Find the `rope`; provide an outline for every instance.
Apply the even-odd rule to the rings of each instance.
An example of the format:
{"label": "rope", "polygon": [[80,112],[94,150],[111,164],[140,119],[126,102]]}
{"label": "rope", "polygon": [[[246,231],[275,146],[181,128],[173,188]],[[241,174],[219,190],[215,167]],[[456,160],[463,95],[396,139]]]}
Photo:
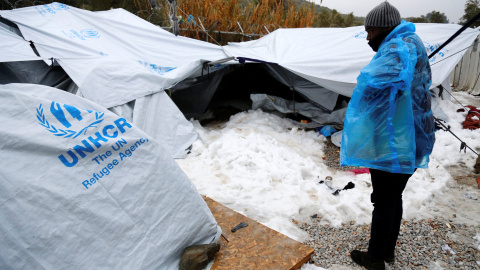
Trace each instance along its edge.
{"label": "rope", "polygon": [[432,66],[445,60],[457,54],[470,48],[474,46],[475,45],[472,45],[468,47],[453,54],[447,57],[443,58],[443,59],[432,64],[429,66]]}
{"label": "rope", "polygon": [[464,106],[461,102],[457,100],[455,96],[446,89],[444,87],[443,91],[444,89],[448,94],[449,92],[450,96],[454,98],[464,109],[468,111],[469,109]]}
{"label": "rope", "polygon": [[469,149],[478,156],[479,154],[474,150],[470,147],[463,141],[454,133],[451,131],[450,126],[445,126],[441,121],[441,120],[434,117],[435,121],[442,126],[442,130],[450,132],[453,136],[454,136],[461,142],[460,151],[463,150],[467,151],[466,150],[467,147]]}
{"label": "rope", "polygon": [[[432,66],[445,60],[457,54],[470,48],[474,46],[475,45],[472,45],[468,47],[453,54],[441,60],[430,65],[431,66]],[[468,110],[461,102],[457,100],[455,96],[446,89],[444,87],[443,91],[444,89],[448,94],[449,92],[450,96],[454,98],[464,109]]]}

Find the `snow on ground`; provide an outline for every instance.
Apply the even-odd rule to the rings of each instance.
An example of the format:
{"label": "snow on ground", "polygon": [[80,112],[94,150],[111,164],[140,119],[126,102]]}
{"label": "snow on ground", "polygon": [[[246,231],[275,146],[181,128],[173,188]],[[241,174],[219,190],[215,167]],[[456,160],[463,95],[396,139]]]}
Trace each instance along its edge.
{"label": "snow on ground", "polygon": [[[328,225],[337,226],[355,220],[357,224],[370,223],[372,207],[370,200],[371,187],[369,174],[355,175],[351,172],[333,171],[325,165],[322,158],[324,137],[317,132],[302,130],[290,121],[258,110],[234,114],[227,123],[203,127],[196,121],[192,121],[203,140],[194,143],[192,151],[187,158],[177,162],[194,183],[201,194],[210,197],[220,203],[294,239],[302,242],[307,237],[306,233],[297,227],[291,220],[307,221],[312,214],[319,214]],[[419,169],[410,180],[404,193],[404,218],[408,219],[429,217],[436,213],[432,211],[433,203],[438,207],[438,198],[445,200],[446,206],[452,198],[447,185],[454,185],[449,169],[460,164],[472,170],[477,156],[469,150],[460,152],[460,142],[449,132],[437,131],[435,144],[428,170]],[[461,106],[449,100],[440,101],[441,107],[450,119],[451,130],[478,153],[480,149],[480,129],[472,131],[462,129],[462,124],[467,112],[456,112]],[[342,188],[349,182],[354,182],[355,188],[342,191],[336,196],[332,195],[332,190],[324,184],[318,184],[328,176],[332,176],[332,188]],[[480,106],[479,100],[465,93],[453,93],[465,105]],[[465,216],[471,222],[479,224],[480,217]],[[442,211],[435,210],[441,215]]]}

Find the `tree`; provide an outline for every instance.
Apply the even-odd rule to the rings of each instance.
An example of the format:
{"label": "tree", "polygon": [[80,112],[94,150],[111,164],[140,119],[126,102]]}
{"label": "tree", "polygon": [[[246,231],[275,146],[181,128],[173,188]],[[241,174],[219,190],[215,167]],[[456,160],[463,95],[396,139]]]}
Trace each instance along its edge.
{"label": "tree", "polygon": [[431,23],[449,23],[449,21],[445,15],[444,13],[441,13],[437,11],[432,11],[425,16],[427,20]]}
{"label": "tree", "polygon": [[314,24],[315,27],[331,27],[331,22],[332,20],[331,15],[331,11],[326,9],[322,9],[320,13],[318,13],[315,19]]}
{"label": "tree", "polygon": [[419,17],[416,17],[406,18],[406,20],[411,22],[414,23],[427,23],[429,22],[427,18],[423,15]]}
{"label": "tree", "polygon": [[[480,5],[479,0],[467,0],[464,11],[465,13],[462,17],[459,23],[465,25],[465,24],[479,13],[480,13]],[[477,21],[473,23],[471,27],[474,28],[480,26],[480,21],[477,20]]]}
{"label": "tree", "polygon": [[431,12],[426,14],[419,17],[412,17],[406,18],[406,20],[415,23],[449,23],[449,21],[445,14],[437,11],[433,11]]}
{"label": "tree", "polygon": [[344,23],[344,20],[341,14],[335,9],[333,9],[331,13],[331,17],[332,19],[331,23],[331,27],[343,27]]}
{"label": "tree", "polygon": [[355,24],[355,18],[353,14],[353,12],[352,12],[348,14],[347,15],[345,18],[344,26],[347,27],[354,26]]}
{"label": "tree", "polygon": [[317,13],[313,24],[314,27],[349,27],[354,26],[363,25],[363,21],[359,18],[354,16],[353,12],[345,15],[340,13],[335,9],[331,10],[327,8],[322,8],[320,12]]}

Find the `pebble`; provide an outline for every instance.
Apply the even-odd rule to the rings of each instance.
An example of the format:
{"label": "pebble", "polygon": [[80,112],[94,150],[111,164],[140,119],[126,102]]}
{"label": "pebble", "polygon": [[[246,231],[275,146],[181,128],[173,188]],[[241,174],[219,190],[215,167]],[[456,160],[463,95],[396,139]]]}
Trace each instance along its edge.
{"label": "pebble", "polygon": [[[386,264],[387,269],[479,269],[480,251],[476,248],[478,244],[474,237],[480,233],[480,225],[474,226],[468,226],[464,224],[458,224],[442,218],[434,218],[426,220],[416,220],[402,221],[401,232],[397,242],[396,259],[393,265]],[[299,223],[300,228],[307,232],[311,236],[303,243],[315,249],[310,262],[320,267],[329,269],[332,265],[342,265],[352,269],[360,269],[362,268],[351,261],[350,252],[355,249],[366,251],[368,247],[368,242],[370,235],[370,225],[358,225],[353,222],[337,227],[321,224],[321,216],[313,215],[308,223]],[[446,245],[452,249],[455,254],[441,248]]]}

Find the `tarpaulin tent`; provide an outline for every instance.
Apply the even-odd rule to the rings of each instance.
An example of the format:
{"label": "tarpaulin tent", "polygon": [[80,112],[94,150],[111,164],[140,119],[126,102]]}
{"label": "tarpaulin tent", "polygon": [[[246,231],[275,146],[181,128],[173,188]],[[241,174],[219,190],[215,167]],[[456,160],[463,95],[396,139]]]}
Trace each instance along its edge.
{"label": "tarpaulin tent", "polygon": [[[363,26],[357,27],[339,28],[279,29],[262,38],[252,41],[228,44],[224,49],[241,61],[265,65],[277,77],[283,82],[308,100],[322,109],[313,114],[311,110],[305,112],[299,111],[305,115],[320,115],[327,122],[342,123],[345,107],[338,107],[334,114],[327,116],[326,112],[331,112],[338,103],[337,99],[341,96],[350,97],[356,85],[356,79],[361,69],[367,65],[375,54],[367,44],[366,33]],[[430,60],[432,71],[432,90],[441,85],[446,89],[450,88],[449,76],[465,52],[465,48],[471,46],[478,34],[478,30],[468,29],[444,48]],[[424,43],[427,54],[431,53],[462,27],[455,24],[416,24],[416,31]],[[264,98],[261,104],[268,104],[261,109],[270,109],[275,101],[270,101]],[[294,105],[287,105],[280,109],[276,109],[283,112],[292,111]],[[434,103],[438,117],[444,115]],[[298,85],[301,80],[296,78],[302,79],[307,83]],[[322,124],[326,123],[316,120]]]}
{"label": "tarpaulin tent", "polygon": [[0,123],[0,158],[2,162],[0,168],[0,236],[0,269],[177,269],[183,249],[191,245],[206,244],[218,241],[221,231],[205,202],[189,179],[162,145],[125,119],[88,100],[54,88],[31,84],[0,84]]}
{"label": "tarpaulin tent", "polygon": [[[275,78],[315,106],[296,106],[296,103],[280,102],[293,105],[282,110],[320,116],[313,119],[317,124],[325,124],[332,121],[342,123],[343,119],[341,111],[345,109],[338,101],[339,96],[349,97],[354,89],[359,72],[370,60],[374,54],[367,44],[364,27],[331,28],[279,29],[258,40],[220,46],[171,34],[121,9],[97,12],[86,11],[58,3],[51,4],[0,12],[0,16],[16,24],[25,39],[31,42],[49,65],[53,58],[79,87],[77,94],[93,101],[131,120],[146,132],[160,141],[168,142],[167,149],[176,157],[184,157],[186,153],[185,146],[189,146],[196,137],[193,127],[181,117],[174,116],[165,121],[157,115],[165,115],[165,111],[155,111],[155,108],[161,108],[168,98],[153,98],[153,95],[165,95],[164,90],[169,89],[173,100],[178,103],[187,117],[195,117],[204,112],[225,73],[225,64],[254,63],[263,67],[268,72],[268,76]],[[477,35],[477,31],[470,29],[463,33],[431,60],[434,87],[445,81],[463,54],[458,52],[467,44],[471,44]],[[416,24],[417,32],[423,40],[427,51],[431,52],[437,48],[461,26],[450,24]],[[231,56],[237,59],[218,65],[205,65]],[[159,128],[155,128],[154,122],[164,121]],[[176,111],[170,103],[166,111]],[[333,110],[337,110],[334,118],[328,116]],[[309,107],[308,113],[299,110],[303,107]],[[139,107],[149,103],[148,109]],[[255,96],[256,101],[263,97]],[[262,104],[271,102],[265,99]],[[317,108],[317,112],[310,111]]]}
{"label": "tarpaulin tent", "polygon": [[[350,96],[356,84],[356,79],[361,69],[367,65],[375,54],[367,44],[366,33],[363,26],[344,28],[315,28],[293,29],[279,29],[262,38],[252,41],[230,44],[224,48],[237,58],[245,58],[253,61],[273,63],[329,90],[345,96]],[[467,29],[435,56],[430,61],[433,76],[432,89],[446,80],[463,55],[465,47],[471,46],[478,34],[477,30]],[[418,34],[424,42],[427,53],[431,53],[462,27],[455,24],[415,24]]]}
{"label": "tarpaulin tent", "polygon": [[32,42],[39,54],[50,66],[53,60],[58,63],[78,87],[77,94],[113,111],[125,113],[125,117],[141,128],[151,136],[165,143],[165,147],[175,158],[185,157],[188,148],[198,136],[192,125],[184,117],[164,92],[186,78],[201,74],[204,62],[222,59],[227,57],[220,46],[182,37],[176,37],[170,33],[141,19],[122,9],[118,9],[101,12],[91,12],[59,3],[0,11],[0,16],[16,24],[24,39]]}

